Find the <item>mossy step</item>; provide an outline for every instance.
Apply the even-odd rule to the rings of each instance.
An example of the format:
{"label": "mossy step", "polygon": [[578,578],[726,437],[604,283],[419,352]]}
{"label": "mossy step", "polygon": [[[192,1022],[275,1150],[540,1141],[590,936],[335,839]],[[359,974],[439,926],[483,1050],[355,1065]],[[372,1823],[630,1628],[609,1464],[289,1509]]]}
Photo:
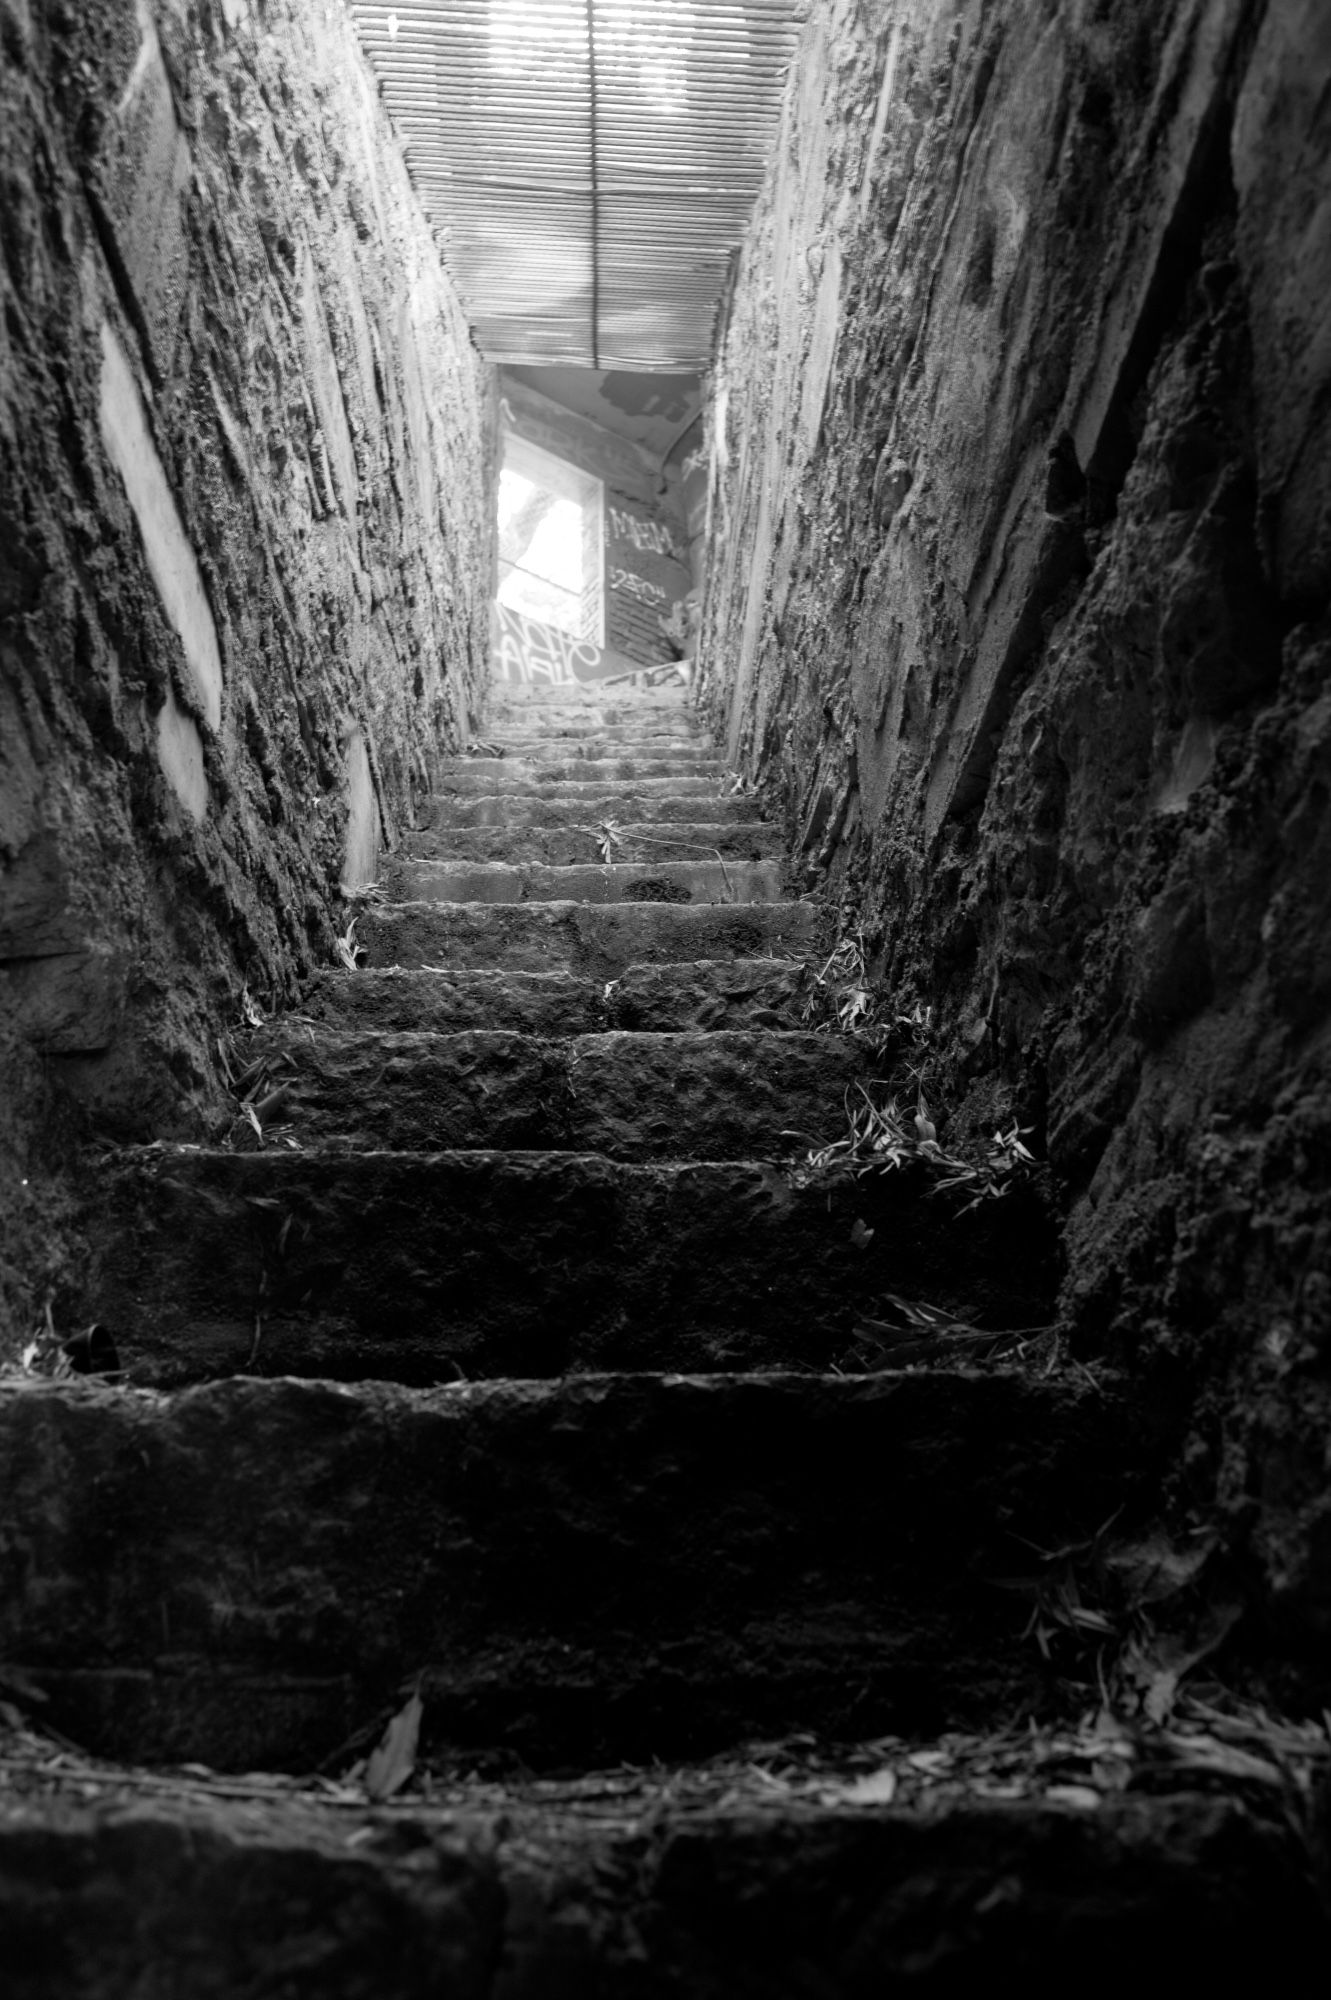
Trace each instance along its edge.
{"label": "mossy step", "polygon": [[918,1808],[817,1803],[790,1796],[803,1777],[799,1751],[763,1748],[719,1766],[663,1764],[651,1769],[419,1788],[382,1805],[357,1802],[355,1785],[143,1773],[68,1753],[44,1757],[39,1789],[29,1789],[27,1744],[11,1753],[10,1802],[0,1826],[0,1949],[9,2000],[136,1994],[248,2000],[288,1993],[338,2000],[694,2000],[878,2000],[883,1993],[1119,1996],[1142,1977],[1168,1992],[1243,1990],[1317,1995],[1331,1937],[1298,1833],[1236,1791],[1201,1793],[1176,1782],[1155,1795],[1105,1796],[1094,1810],[1042,1796],[1006,1801],[977,1796]]}
{"label": "mossy step", "polygon": [[747,1733],[947,1728],[1035,1697],[1042,1656],[1022,1634],[1029,1607],[994,1585],[1035,1539],[1050,1548],[1087,1537],[1134,1496],[1150,1457],[1130,1409],[1102,1389],[1009,1376],[921,1373],[869,1378],[799,1375],[598,1377],[410,1391],[386,1384],[229,1380],[172,1395],[64,1382],[0,1383],[0,1657],[49,1698],[43,1717],[95,1753],[150,1761],[203,1759],[216,1769],[310,1768],[371,1719],[408,1677],[418,1679],[433,1740],[506,1749],[549,1765],[706,1754]]}
{"label": "mossy step", "polygon": [[466,1375],[552,1376],[570,1369],[852,1364],[857,1317],[881,1315],[886,1292],[919,1298],[993,1328],[1045,1324],[1059,1277],[1053,1221],[1020,1190],[957,1219],[955,1200],[930,1194],[926,1175],[900,1172],[826,1184],[763,1161],[622,1163],[589,1152],[462,1150],[435,1153],[289,1149],[279,1139],[259,1153],[158,1145],[103,1158],[83,1191],[88,1249],[77,1283],[56,1300],[61,1324],[106,1323],[139,1382],[171,1383],[202,1380],[241,1369],[434,1383]]}
{"label": "mossy step", "polygon": [[480,1028],[569,1037],[614,1027],[662,1032],[745,1027],[787,1029],[800,1027],[807,979],[799,961],[760,958],[629,967],[613,983],[581,977],[570,972],[438,971],[326,971],[315,976],[306,989],[298,1011],[313,1020],[348,1029],[450,1033]]}
{"label": "mossy step", "polygon": [[[284,1018],[247,1038],[245,1058],[265,1057],[270,1066],[264,1099],[269,1130],[302,1145],[339,1144],[401,1151],[483,1147],[596,1152],[620,1160],[790,1158],[845,1135],[847,1091],[868,1072],[862,1051],[849,1039],[816,1033],[747,1031],[585,1034],[550,1038],[498,1030],[457,1033],[336,1031]],[[261,1143],[242,1119],[237,1128],[242,1144]]]}
{"label": "mossy step", "polygon": [[631,965],[705,959],[768,957],[781,952],[804,958],[820,934],[822,911],[813,902],[800,901],[734,905],[629,902],[601,905],[567,902],[496,904],[449,904],[418,902],[369,907],[360,915],[356,934],[371,968],[395,965],[457,969],[480,967],[535,971],[567,970],[609,982]]}
{"label": "mossy step", "polygon": [[409,833],[399,853],[403,860],[496,861],[520,865],[535,862],[558,867],[604,861],[606,846],[615,863],[657,864],[677,860],[707,860],[719,855],[730,865],[735,860],[778,859],[784,851],[780,829],[763,821],[705,822],[694,820],[624,824],[609,818],[613,839],[603,832],[597,816],[584,814],[579,824],[464,827],[443,828]]}
{"label": "mossy step", "polygon": [[762,904],[782,901],[785,869],[779,860],[725,860],[720,858],[603,863],[592,861],[568,865],[412,858],[407,856],[394,863],[385,876],[389,892],[405,901],[504,904],[534,901],[609,904],[635,900],[716,904]]}

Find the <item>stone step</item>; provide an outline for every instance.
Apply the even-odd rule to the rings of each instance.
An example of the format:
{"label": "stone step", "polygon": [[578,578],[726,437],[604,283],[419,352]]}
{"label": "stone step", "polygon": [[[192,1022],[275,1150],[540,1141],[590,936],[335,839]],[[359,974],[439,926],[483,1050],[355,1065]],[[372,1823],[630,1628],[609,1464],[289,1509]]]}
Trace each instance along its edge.
{"label": "stone step", "polygon": [[357,1787],[313,1781],[168,1779],[70,1754],[44,1757],[38,1792],[21,1763],[0,1831],[0,1943],[9,2000],[108,1995],[208,1996],[212,2000],[303,1994],[323,2000],[592,2000],[865,2000],[886,1993],[1118,1996],[1149,1974],[1163,1992],[1276,1991],[1292,2000],[1315,1994],[1331,1940],[1293,1808],[1279,1821],[1232,1788],[1199,1792],[1178,1778],[1152,1795],[1105,1793],[1090,1811],[1036,1784],[1030,1796],[998,1800],[977,1780],[946,1801],[913,1807],[822,1803],[805,1751],[758,1745],[751,1759],[468,1785],[422,1780],[384,1806],[357,1801]]}
{"label": "stone step", "polygon": [[651,862],[552,866],[536,862],[520,865],[498,862],[454,861],[405,857],[393,863],[386,880],[391,893],[407,902],[444,902],[468,904],[510,904],[532,902],[624,903],[768,904],[782,901],[785,869],[781,861],[665,860]]}
{"label": "stone step", "polygon": [[[336,1031],[282,1018],[247,1038],[244,1056],[269,1062],[265,1137],[293,1138],[302,1146],[348,1145],[397,1151],[490,1148],[595,1152],[620,1160],[794,1158],[844,1135],[847,1091],[868,1072],[862,1051],[848,1038],[804,1032],[720,1031],[653,1034],[613,1032],[549,1038],[494,1029],[459,1033]],[[261,1143],[242,1119],[238,1143]]]}
{"label": "stone step", "polygon": [[605,999],[612,1024],[623,1029],[652,1032],[675,1032],[690,1029],[715,1030],[747,1026],[775,1029],[800,1027],[808,993],[808,976],[803,963],[786,958],[755,958],[655,965],[632,965],[609,986]]}
{"label": "stone step", "polygon": [[677,709],[693,710],[689,688],[682,683],[666,684],[656,687],[626,687],[610,683],[586,683],[534,684],[496,683],[490,691],[490,713],[506,708],[544,712],[566,710],[575,712],[604,705],[608,701],[641,713]]}
{"label": "stone step", "polygon": [[[451,828],[409,834],[398,854],[407,859],[490,861],[515,863],[541,862],[551,866],[569,866],[603,859],[602,835],[595,820],[579,825]],[[609,850],[616,863],[709,859],[718,854],[728,860],[776,859],[784,852],[780,830],[764,821],[649,823],[627,824],[611,821],[615,836]]]}
{"label": "stone step", "polygon": [[784,952],[806,956],[821,934],[822,910],[811,901],[756,904],[581,903],[451,904],[420,902],[368,907],[358,919],[357,938],[367,953],[367,967],[482,968],[535,971],[570,971],[604,981],[616,979],[631,965],[709,959],[769,957]]}
{"label": "stone step", "polygon": [[806,996],[804,968],[788,959],[757,959],[629,967],[611,985],[565,972],[439,971],[327,971],[316,975],[304,993],[299,1013],[317,1022],[356,1031],[410,1031],[444,1033],[489,1028],[549,1036],[571,1036],[616,1027],[662,1033],[693,1029],[798,1029]]}
{"label": "stone step", "polygon": [[[621,739],[610,736],[547,736],[490,736],[485,743],[500,761],[515,764],[604,764],[607,758],[659,758],[684,770],[695,763],[705,767],[723,761],[720,751],[706,738],[676,738],[672,736],[627,736]],[[481,752],[469,761],[478,762]]]}
{"label": "stone step", "polygon": [[479,739],[488,742],[517,740],[584,740],[599,737],[613,741],[632,740],[652,741],[661,739],[694,742],[711,741],[702,720],[686,712],[636,714],[627,709],[606,706],[598,709],[566,712],[544,711],[537,717],[524,710],[493,713]]}
{"label": "stone step", "polygon": [[601,784],[546,786],[524,781],[487,795],[434,795],[423,803],[423,820],[417,831],[455,827],[598,827],[602,822],[629,823],[752,823],[755,811],[753,798],[741,793],[726,797],[711,779],[686,779],[677,781],[655,780],[631,787]]}
{"label": "stone step", "polygon": [[491,758],[480,756],[439,760],[438,787],[443,792],[487,793],[531,785],[546,787],[595,783],[603,785],[634,786],[649,779],[693,780],[719,793],[726,766],[714,750],[688,754],[671,751],[602,759],[562,757],[548,761],[537,758]]}
{"label": "stone step", "polygon": [[158,1145],[107,1157],[84,1187],[89,1249],[76,1281],[58,1302],[62,1324],[106,1323],[136,1381],[168,1386],[243,1371],[434,1383],[466,1376],[547,1376],[580,1369],[850,1364],[858,1315],[882,1316],[885,1293],[921,1299],[986,1327],[1048,1323],[1059,1277],[1054,1224],[1033,1194],[1018,1190],[956,1219],[957,1200],[932,1194],[924,1173],[901,1171],[827,1183],[763,1161],[622,1163],[591,1153],[537,1151],[361,1152],[289,1149],[278,1141],[258,1153]]}
{"label": "stone step", "polygon": [[994,1585],[1030,1552],[1087,1539],[1113,1514],[1123,1522],[1154,1456],[1139,1415],[1106,1388],[1023,1376],[920,1373],[888,1375],[607,1376],[410,1391],[387,1384],[230,1380],[171,1395],[74,1382],[0,1382],[0,1520],[24,1527],[0,1543],[0,1658],[49,1698],[42,1717],[94,1753],[150,1762],[203,1760],[217,1770],[307,1769],[332,1755],[412,1678],[424,1697],[426,1741],[506,1749],[544,1767],[707,1753],[748,1734],[938,1731],[1031,1704],[1044,1678],[1024,1599]]}

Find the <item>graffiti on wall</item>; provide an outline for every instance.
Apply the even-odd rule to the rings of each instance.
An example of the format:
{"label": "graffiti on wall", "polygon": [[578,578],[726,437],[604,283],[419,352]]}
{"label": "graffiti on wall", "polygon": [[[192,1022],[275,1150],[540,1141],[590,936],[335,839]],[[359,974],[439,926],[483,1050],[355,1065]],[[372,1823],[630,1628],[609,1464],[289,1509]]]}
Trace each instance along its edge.
{"label": "graffiti on wall", "polygon": [[648,605],[665,604],[668,600],[668,593],[664,588],[637,574],[612,565],[609,580],[611,589],[625,591]]}
{"label": "graffiti on wall", "polygon": [[609,647],[603,648],[528,617],[508,605],[492,604],[492,670],[497,679],[517,684],[557,685],[609,681],[628,681],[647,686],[688,677],[688,668],[669,662],[649,667]]}
{"label": "graffiti on wall", "polygon": [[492,660],[495,677],[512,682],[562,685],[594,676],[593,671],[602,657],[601,649],[593,643],[530,618],[510,606],[496,603],[492,608]]}
{"label": "graffiti on wall", "polygon": [[644,519],[612,506],[608,510],[609,531],[612,539],[629,541],[638,551],[667,556],[681,561],[680,551],[669,529],[661,522]]}

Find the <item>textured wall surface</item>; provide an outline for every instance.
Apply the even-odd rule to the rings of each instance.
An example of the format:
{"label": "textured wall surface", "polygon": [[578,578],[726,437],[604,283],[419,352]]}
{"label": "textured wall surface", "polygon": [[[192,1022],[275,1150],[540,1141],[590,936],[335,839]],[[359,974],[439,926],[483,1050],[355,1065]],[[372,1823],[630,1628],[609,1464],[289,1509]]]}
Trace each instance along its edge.
{"label": "textured wall surface", "polygon": [[58,1216],[40,1171],[80,1129],[118,1135],[198,1130],[214,1098],[216,1030],[236,1018],[243,984],[265,1007],[331,954],[341,883],[369,880],[441,753],[457,747],[479,705],[488,656],[493,395],[340,5],[308,0],[0,0],[0,1053],[0,1136],[15,1185],[4,1188],[6,1310],[29,1310],[13,1287],[20,1263],[35,1277],[59,1256]]}
{"label": "textured wall surface", "polygon": [[1269,1628],[1322,1647],[1331,1629],[1331,1084],[1327,1064],[1331,961],[1331,518],[1331,343],[1323,309],[1331,278],[1331,15],[1314,0],[892,0],[869,10],[842,0],[816,11],[790,90],[779,153],[746,247],[712,385],[714,561],[705,624],[705,698],[745,769],[766,779],[811,873],[841,889],[893,994],[939,1010],[933,1077],[955,1136],[1014,1112],[1035,1127],[1068,1208],[1066,1310],[1080,1352],[1124,1361],[1188,1416],[1179,1504],[1219,1505],[1263,1585]]}

